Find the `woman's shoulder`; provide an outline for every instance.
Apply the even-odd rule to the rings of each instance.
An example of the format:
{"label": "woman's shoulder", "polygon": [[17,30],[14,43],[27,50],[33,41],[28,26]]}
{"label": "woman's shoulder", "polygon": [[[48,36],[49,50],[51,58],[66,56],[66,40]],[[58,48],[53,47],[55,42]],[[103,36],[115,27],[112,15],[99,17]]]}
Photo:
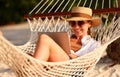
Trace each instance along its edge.
{"label": "woman's shoulder", "polygon": [[89,35],[87,36],[85,36],[82,40],[83,44],[87,44],[96,45],[97,47],[100,46],[100,42],[96,40]]}
{"label": "woman's shoulder", "polygon": [[93,38],[91,38],[92,42],[91,41],[92,46],[90,47],[95,47],[96,48],[101,46],[101,43]]}

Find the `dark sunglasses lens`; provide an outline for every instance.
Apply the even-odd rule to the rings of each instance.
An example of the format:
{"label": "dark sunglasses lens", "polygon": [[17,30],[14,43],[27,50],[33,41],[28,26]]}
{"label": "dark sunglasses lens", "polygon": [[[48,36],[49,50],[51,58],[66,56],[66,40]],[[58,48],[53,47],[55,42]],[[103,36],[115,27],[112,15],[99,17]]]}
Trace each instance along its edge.
{"label": "dark sunglasses lens", "polygon": [[76,24],[80,26],[84,24],[86,22],[84,21],[71,21],[69,22],[72,27],[76,26]]}
{"label": "dark sunglasses lens", "polygon": [[78,21],[78,25],[80,26],[84,24],[84,21]]}
{"label": "dark sunglasses lens", "polygon": [[76,22],[75,21],[71,21],[69,22],[72,27],[75,26]]}

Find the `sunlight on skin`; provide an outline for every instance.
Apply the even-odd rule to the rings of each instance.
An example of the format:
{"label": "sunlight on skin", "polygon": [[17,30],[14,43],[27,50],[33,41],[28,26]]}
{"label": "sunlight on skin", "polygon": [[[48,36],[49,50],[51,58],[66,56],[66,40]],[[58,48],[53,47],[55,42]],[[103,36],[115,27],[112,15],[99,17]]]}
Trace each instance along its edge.
{"label": "sunlight on skin", "polygon": [[0,32],[0,36],[3,35],[1,31]]}

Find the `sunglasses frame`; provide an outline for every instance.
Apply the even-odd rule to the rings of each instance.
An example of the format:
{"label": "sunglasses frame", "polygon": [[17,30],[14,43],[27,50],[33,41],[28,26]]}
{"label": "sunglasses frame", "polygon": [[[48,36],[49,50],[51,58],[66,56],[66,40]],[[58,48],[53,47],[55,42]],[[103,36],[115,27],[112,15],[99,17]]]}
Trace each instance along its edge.
{"label": "sunglasses frame", "polygon": [[71,27],[75,27],[77,23],[78,26],[82,26],[83,24],[91,22],[92,21],[89,20],[85,21],[69,21],[69,23]]}

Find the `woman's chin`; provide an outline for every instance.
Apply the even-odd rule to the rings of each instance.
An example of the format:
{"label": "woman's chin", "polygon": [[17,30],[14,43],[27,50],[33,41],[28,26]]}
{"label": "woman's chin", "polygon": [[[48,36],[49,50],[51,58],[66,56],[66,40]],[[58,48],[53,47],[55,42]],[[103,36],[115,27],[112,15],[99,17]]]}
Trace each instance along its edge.
{"label": "woman's chin", "polygon": [[82,36],[84,34],[80,33],[75,33],[76,36]]}

